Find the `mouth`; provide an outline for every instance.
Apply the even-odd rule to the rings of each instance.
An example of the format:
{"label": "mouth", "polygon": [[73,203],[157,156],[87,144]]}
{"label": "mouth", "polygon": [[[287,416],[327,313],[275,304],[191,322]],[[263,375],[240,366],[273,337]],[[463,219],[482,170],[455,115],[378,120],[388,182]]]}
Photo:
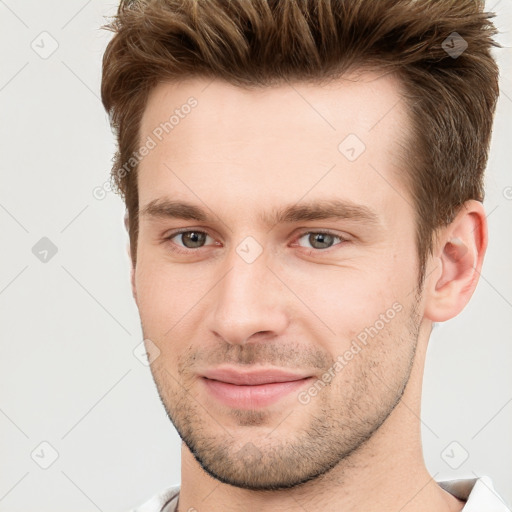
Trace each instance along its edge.
{"label": "mouth", "polygon": [[314,376],[294,373],[279,369],[271,368],[255,371],[241,371],[231,368],[223,368],[204,372],[201,378],[209,395],[218,401],[229,407],[251,409],[264,407],[276,403],[293,392],[297,392],[312,380]]}

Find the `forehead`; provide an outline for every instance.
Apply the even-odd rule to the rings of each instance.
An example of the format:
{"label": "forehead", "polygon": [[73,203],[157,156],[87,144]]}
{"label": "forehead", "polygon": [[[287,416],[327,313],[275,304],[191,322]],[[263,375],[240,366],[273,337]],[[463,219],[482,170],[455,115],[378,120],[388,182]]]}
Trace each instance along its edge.
{"label": "forehead", "polygon": [[198,198],[211,196],[213,190],[217,194],[218,208],[224,208],[232,200],[247,207],[261,205],[262,201],[276,206],[308,196],[308,200],[328,193],[347,200],[383,208],[398,195],[404,200],[407,193],[400,177],[405,171],[401,165],[402,148],[406,145],[409,122],[398,79],[390,75],[380,76],[373,72],[344,77],[324,85],[293,83],[255,89],[243,89],[219,80],[193,79],[170,83],[160,83],[150,94],[141,122],[140,143],[150,142],[151,149],[139,163],[139,203],[141,207],[162,196],[175,194],[198,203]]}
{"label": "forehead", "polygon": [[[371,138],[371,132],[383,133],[397,121],[406,122],[405,106],[401,94],[401,84],[398,78],[390,74],[385,75],[372,72],[360,72],[351,74],[321,85],[302,82],[292,82],[270,87],[241,88],[220,80],[211,80],[200,78],[187,79],[176,82],[160,82],[150,93],[142,119],[141,135],[151,133],[171,119],[171,126],[161,135],[176,134],[188,135],[191,143],[207,133],[208,137],[200,142],[222,143],[222,147],[231,147],[232,143],[249,134],[259,138],[275,138],[281,145],[285,138],[290,141],[312,137],[312,141],[325,138],[326,144],[335,143],[351,128],[362,139]],[[199,143],[193,148],[198,155],[203,145]],[[223,136],[228,133],[233,136],[229,141]],[[192,102],[196,103],[194,107],[187,106]]]}

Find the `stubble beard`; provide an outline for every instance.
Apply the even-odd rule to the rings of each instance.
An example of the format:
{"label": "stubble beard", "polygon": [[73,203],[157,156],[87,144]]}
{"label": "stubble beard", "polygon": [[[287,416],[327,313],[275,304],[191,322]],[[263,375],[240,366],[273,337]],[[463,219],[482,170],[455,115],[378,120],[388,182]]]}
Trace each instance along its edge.
{"label": "stubble beard", "polygon": [[[256,491],[271,491],[294,488],[328,473],[335,467],[350,466],[350,459],[379,429],[400,401],[410,377],[416,352],[420,320],[417,314],[418,300],[409,309],[406,320],[398,327],[381,334],[382,338],[372,340],[328,386],[306,405],[299,403],[289,412],[278,414],[267,409],[230,409],[229,414],[229,427],[225,425],[213,402],[203,403],[191,394],[184,383],[187,379],[178,371],[179,376],[185,378],[179,384],[164,367],[152,366],[153,375],[160,398],[168,416],[188,449],[205,472],[218,481],[241,488]],[[288,417],[292,418],[299,414],[303,417],[299,427],[286,435],[279,427]],[[345,380],[348,369],[350,378]]]}

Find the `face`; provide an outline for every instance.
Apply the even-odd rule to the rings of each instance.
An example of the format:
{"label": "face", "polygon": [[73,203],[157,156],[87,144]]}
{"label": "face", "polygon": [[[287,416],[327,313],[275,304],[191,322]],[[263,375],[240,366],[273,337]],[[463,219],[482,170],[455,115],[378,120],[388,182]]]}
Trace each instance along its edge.
{"label": "face", "polygon": [[162,83],[152,91],[142,121],[141,142],[149,148],[139,167],[139,238],[133,284],[154,380],[166,411],[185,443],[203,469],[222,482],[250,489],[272,489],[292,487],[329,471],[362,445],[390,415],[408,382],[416,346],[421,313],[417,293],[418,264],[412,201],[405,187],[399,156],[410,125],[396,79],[364,73],[356,78],[342,79],[327,86],[298,84],[248,91],[217,81],[190,80],[177,84]]}

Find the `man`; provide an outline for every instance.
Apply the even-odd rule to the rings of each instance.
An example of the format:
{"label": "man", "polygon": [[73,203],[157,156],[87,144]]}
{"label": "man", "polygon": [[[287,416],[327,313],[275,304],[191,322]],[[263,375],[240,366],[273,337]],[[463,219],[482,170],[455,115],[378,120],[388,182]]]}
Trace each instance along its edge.
{"label": "man", "polygon": [[137,511],[333,511],[474,512],[507,510],[486,479],[438,483],[430,476],[423,462],[420,427],[420,399],[425,353],[433,324],[453,318],[466,306],[476,286],[488,241],[482,183],[498,89],[496,65],[490,54],[495,30],[480,1],[376,0],[145,0],[121,3],[103,63],[102,97],[119,142],[112,176],[126,203],[132,270],[131,280],[152,372],[163,405],[182,439],[182,485],[165,489]]}

